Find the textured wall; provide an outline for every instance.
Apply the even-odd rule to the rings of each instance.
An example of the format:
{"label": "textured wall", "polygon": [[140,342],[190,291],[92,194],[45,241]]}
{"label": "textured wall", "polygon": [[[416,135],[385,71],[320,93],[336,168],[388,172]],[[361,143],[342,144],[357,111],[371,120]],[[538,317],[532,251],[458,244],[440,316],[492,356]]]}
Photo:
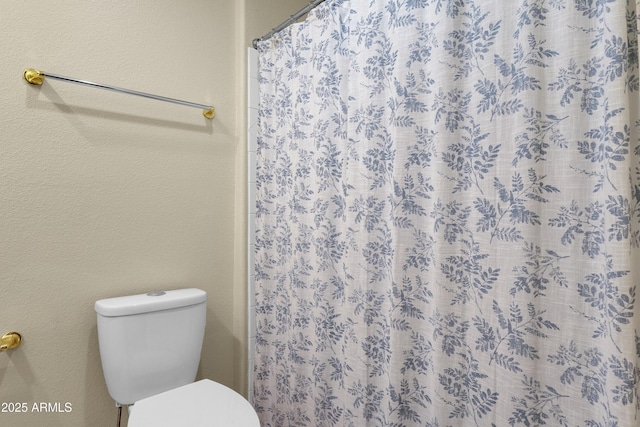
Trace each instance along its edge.
{"label": "textured wall", "polygon": [[[104,383],[99,358],[93,304],[96,299],[151,290],[193,286],[209,292],[207,333],[200,374],[241,390],[243,385],[235,367],[239,351],[246,347],[244,335],[235,335],[234,318],[246,316],[245,301],[234,301],[234,247],[236,150],[239,144],[237,86],[245,83],[237,78],[238,57],[236,43],[237,4],[226,0],[195,1],[141,0],[134,2],[69,0],[36,4],[10,0],[0,2],[1,53],[0,68],[0,333],[16,330],[24,335],[23,347],[0,355],[0,402],[27,402],[28,413],[0,413],[0,426],[113,426],[116,413]],[[209,122],[195,109],[49,80],[41,87],[30,86],[20,76],[27,67],[216,106],[218,117]],[[58,403],[71,403],[71,412],[35,412],[32,403]]]}

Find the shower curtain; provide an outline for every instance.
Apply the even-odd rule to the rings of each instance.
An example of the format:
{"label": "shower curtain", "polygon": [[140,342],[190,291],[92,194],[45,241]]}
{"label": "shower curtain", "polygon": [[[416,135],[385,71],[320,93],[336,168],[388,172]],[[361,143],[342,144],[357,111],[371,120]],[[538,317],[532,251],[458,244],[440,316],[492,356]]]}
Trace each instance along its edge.
{"label": "shower curtain", "polygon": [[253,401],[263,426],[541,426],[630,427],[640,425],[640,311],[636,295],[640,277],[640,133],[638,50],[638,4],[632,0],[327,0],[301,22],[259,44],[260,89],[255,267],[257,324]]}

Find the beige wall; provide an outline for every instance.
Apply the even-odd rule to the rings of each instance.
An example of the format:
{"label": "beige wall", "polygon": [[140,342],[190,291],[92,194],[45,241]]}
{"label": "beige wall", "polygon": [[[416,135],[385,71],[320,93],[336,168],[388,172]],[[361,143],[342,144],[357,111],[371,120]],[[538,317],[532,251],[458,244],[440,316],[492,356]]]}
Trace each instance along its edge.
{"label": "beige wall", "polygon": [[[115,422],[115,407],[106,390],[99,359],[93,303],[101,298],[181,287],[199,287],[208,292],[208,323],[199,376],[211,378],[243,392],[246,388],[246,229],[245,47],[255,38],[301,7],[306,1],[150,0],[68,0],[38,4],[15,0],[0,1],[0,94],[0,334],[16,329],[25,338],[21,348],[0,354],[0,403],[28,403],[28,413],[0,413],[0,426],[112,426]],[[28,66],[73,77],[201,103],[212,103],[218,116],[209,122],[195,109],[70,84],[49,79],[40,87],[31,86],[21,78]],[[71,412],[34,413],[33,403],[71,403]]]}

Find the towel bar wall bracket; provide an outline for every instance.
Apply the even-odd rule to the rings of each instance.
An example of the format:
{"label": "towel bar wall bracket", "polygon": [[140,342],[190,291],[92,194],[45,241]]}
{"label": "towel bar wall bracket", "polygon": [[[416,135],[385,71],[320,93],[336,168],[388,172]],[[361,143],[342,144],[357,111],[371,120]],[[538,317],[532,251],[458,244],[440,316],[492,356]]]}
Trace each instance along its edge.
{"label": "towel bar wall bracket", "polygon": [[10,349],[16,348],[20,346],[22,341],[22,335],[17,332],[10,332],[3,335],[0,339],[0,351],[4,352]]}
{"label": "towel bar wall bracket", "polygon": [[54,79],[78,84],[127,94],[134,95],[157,100],[167,102],[203,109],[203,116],[212,120],[215,116],[215,111],[213,106],[199,104],[142,92],[91,82],[71,78],[30,68],[25,70],[23,75],[25,80],[32,85],[42,85],[46,76]]}

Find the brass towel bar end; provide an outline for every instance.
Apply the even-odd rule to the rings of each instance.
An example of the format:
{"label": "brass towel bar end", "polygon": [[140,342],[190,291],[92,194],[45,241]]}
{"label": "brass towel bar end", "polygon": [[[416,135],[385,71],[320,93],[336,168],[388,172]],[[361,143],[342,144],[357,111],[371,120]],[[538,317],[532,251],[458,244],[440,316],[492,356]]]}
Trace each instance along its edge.
{"label": "brass towel bar end", "polygon": [[7,351],[7,350],[19,347],[21,344],[22,339],[21,335],[17,332],[10,332],[3,335],[0,339],[0,351]]}

